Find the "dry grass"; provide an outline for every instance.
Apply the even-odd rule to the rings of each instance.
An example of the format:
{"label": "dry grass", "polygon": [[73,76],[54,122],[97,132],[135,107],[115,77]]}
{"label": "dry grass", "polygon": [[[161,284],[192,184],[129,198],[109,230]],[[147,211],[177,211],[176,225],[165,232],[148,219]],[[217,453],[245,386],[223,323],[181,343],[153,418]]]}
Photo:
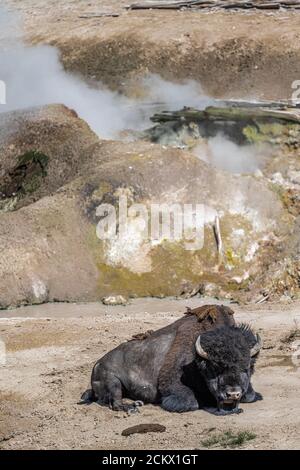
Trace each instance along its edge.
{"label": "dry grass", "polygon": [[230,448],[235,448],[241,446],[247,442],[256,438],[256,434],[252,432],[248,431],[239,431],[235,432],[230,430],[228,430],[222,433],[216,434],[200,442],[204,447],[211,448],[215,447]]}
{"label": "dry grass", "polygon": [[294,321],[294,327],[286,334],[285,334],[281,340],[282,343],[287,344],[291,343],[292,342],[297,339],[300,339],[300,329],[299,324],[295,319]]}

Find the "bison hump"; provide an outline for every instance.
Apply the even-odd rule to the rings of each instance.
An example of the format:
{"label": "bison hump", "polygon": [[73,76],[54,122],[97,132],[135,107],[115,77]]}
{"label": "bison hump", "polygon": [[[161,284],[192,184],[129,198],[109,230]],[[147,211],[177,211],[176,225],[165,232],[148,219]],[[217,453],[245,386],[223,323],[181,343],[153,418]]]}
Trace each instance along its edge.
{"label": "bison hump", "polygon": [[210,321],[212,324],[217,323],[220,318],[224,318],[225,315],[231,317],[234,315],[234,311],[228,307],[223,305],[206,305],[193,309],[187,307],[185,314],[188,315],[192,315],[196,316],[199,322],[206,320]]}

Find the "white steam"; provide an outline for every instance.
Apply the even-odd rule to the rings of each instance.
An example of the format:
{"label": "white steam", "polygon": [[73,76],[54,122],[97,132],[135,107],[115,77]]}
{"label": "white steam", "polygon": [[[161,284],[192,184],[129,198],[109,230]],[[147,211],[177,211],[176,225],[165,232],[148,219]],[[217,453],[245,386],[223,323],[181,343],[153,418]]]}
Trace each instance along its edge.
{"label": "white steam", "polygon": [[194,148],[193,152],[202,160],[220,169],[233,173],[254,173],[263,168],[268,153],[266,148],[257,149],[257,147],[250,145],[245,145],[241,146],[235,143],[224,136],[220,134],[205,142]]}
{"label": "white steam", "polygon": [[0,6],[0,44],[1,48],[6,46],[13,45],[18,40],[22,33],[22,30],[19,16],[14,12],[9,11]]}
{"label": "white steam", "polygon": [[150,124],[149,118],[156,110],[167,109],[177,109],[184,106],[201,106],[203,102],[207,105],[208,99],[204,98],[199,84],[191,81],[181,84],[176,84],[165,81],[154,75],[150,76],[137,85],[143,89],[142,99],[134,100],[109,90],[99,83],[92,87],[79,78],[65,71],[59,59],[59,53],[56,48],[42,45],[30,47],[17,40],[12,45],[12,37],[16,38],[17,23],[12,22],[12,14],[7,12],[0,8],[0,26],[1,30],[0,59],[0,80],[5,81],[7,90],[6,105],[0,107],[1,112],[54,103],[61,103],[75,110],[81,118],[87,121],[91,128],[102,138],[116,138],[121,131],[127,129],[141,130]]}
{"label": "white steam", "polygon": [[[156,112],[164,110],[177,110],[187,106],[202,109],[215,102],[203,94],[200,85],[192,80],[188,80],[181,84],[177,84],[166,81],[155,75],[151,75],[135,84],[135,89],[131,83],[132,94],[140,97],[134,99],[111,91],[98,82],[91,86],[78,77],[66,72],[60,62],[58,50],[53,47],[41,45],[37,46],[27,46],[21,41],[22,31],[20,19],[15,13],[9,12],[0,7],[0,80],[5,82],[6,88],[6,105],[0,105],[0,112],[56,103],[61,103],[75,110],[101,138],[120,138],[120,133],[125,130],[143,130],[151,125],[150,117]],[[194,150],[198,157],[219,168],[235,173],[253,172],[262,167],[263,159],[252,146],[239,146],[222,136],[217,136],[197,146]]]}

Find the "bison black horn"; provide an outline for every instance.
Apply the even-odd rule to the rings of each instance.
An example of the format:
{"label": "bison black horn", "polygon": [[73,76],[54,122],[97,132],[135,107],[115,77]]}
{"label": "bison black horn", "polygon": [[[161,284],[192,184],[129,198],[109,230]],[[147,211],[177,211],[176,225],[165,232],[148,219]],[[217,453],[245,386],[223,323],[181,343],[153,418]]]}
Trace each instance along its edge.
{"label": "bison black horn", "polygon": [[201,345],[200,340],[201,336],[198,336],[197,340],[195,344],[196,352],[197,350],[198,355],[205,359],[208,359],[208,355],[204,350]]}
{"label": "bison black horn", "polygon": [[256,336],[257,340],[255,344],[251,349],[250,353],[251,357],[255,356],[260,350],[262,346],[262,341],[259,335],[257,334]]}

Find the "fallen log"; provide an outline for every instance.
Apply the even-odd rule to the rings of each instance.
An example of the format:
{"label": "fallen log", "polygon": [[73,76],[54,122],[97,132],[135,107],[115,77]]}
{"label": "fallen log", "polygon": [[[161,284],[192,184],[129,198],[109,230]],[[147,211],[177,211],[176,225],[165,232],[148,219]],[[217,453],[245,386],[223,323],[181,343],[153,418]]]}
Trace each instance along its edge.
{"label": "fallen log", "polygon": [[271,101],[257,101],[235,100],[231,99],[225,100],[216,99],[215,102],[221,106],[232,107],[241,107],[268,108],[282,109],[285,110],[290,108],[295,109],[300,108],[300,102],[296,102],[293,100]]}
{"label": "fallen log", "polygon": [[260,9],[270,9],[268,10],[280,9],[280,4],[278,3],[261,4],[257,4],[252,2],[243,2],[239,3],[233,2],[234,3],[223,4],[225,5],[217,6],[226,9],[251,9],[255,8]]}
{"label": "fallen log", "polygon": [[233,120],[265,119],[275,119],[293,122],[300,123],[300,113],[295,112],[286,110],[276,110],[265,108],[254,108],[230,107],[219,108],[212,106],[210,106],[203,111],[210,119]]}
{"label": "fallen log", "polygon": [[207,7],[215,5],[215,0],[197,0],[175,1],[171,1],[159,2],[144,2],[132,4],[125,8],[133,10],[157,9],[178,9],[195,7],[199,6],[200,7]]}
{"label": "fallen log", "polygon": [[203,110],[199,110],[192,108],[185,108],[179,111],[157,113],[151,117],[151,121],[154,122],[159,123],[171,121],[183,121],[194,122],[206,120],[215,121],[248,121],[252,120],[261,121],[276,120],[300,124],[300,111],[293,109],[273,109],[261,107],[237,107],[233,106],[229,107],[223,107],[209,106]]}
{"label": "fallen log", "polygon": [[125,7],[130,10],[135,10],[158,9],[162,10],[171,9],[175,10],[188,9],[196,10],[199,9],[207,9],[216,8],[229,10],[230,9],[249,9],[272,10],[277,10],[281,8],[288,9],[300,9],[300,0],[286,0],[282,1],[266,2],[266,0],[251,0],[253,1],[237,0],[232,2],[223,0],[192,0],[180,1],[172,0],[170,1],[164,1],[158,2],[154,1],[135,3]]}
{"label": "fallen log", "polygon": [[105,17],[117,17],[121,16],[117,13],[101,12],[97,13],[88,13],[79,15],[78,18],[85,19],[89,19]]}

